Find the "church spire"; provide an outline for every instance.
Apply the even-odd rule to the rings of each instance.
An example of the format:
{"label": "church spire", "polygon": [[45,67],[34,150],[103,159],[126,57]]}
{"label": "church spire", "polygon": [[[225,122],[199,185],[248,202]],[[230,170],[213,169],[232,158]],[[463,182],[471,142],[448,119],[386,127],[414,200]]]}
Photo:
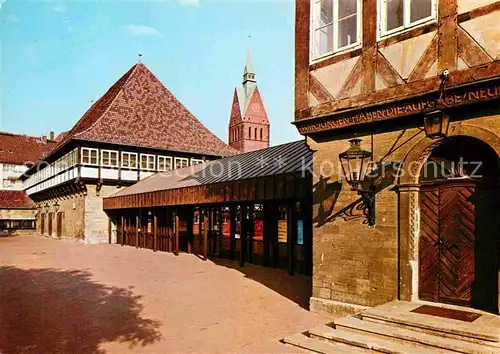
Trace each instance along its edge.
{"label": "church spire", "polygon": [[250,42],[251,36],[249,35],[248,45],[246,63],[244,68],[243,77],[243,83],[244,87],[247,83],[247,82],[251,82],[256,83],[251,54],[251,49]]}

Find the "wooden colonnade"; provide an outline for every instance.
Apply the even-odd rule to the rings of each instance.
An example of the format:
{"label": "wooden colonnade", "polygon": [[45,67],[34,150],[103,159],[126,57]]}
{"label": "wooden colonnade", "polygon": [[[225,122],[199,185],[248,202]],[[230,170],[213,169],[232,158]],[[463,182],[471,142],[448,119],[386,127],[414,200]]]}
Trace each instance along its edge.
{"label": "wooden colonnade", "polygon": [[110,215],[116,220],[117,244],[151,249],[155,251],[171,252],[178,256],[180,251],[196,255],[207,261],[208,257],[227,258],[239,261],[240,266],[244,266],[245,262],[286,269],[291,275],[298,271],[305,274],[312,274],[312,205],[301,200],[268,200],[261,203],[257,201],[175,206],[161,206],[114,210]]}

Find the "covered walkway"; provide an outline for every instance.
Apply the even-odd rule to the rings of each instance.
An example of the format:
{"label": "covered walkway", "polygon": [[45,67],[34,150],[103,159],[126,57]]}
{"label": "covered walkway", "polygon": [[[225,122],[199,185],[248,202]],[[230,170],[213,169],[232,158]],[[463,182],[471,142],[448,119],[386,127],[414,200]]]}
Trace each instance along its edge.
{"label": "covered walkway", "polygon": [[311,274],[312,232],[312,182],[309,168],[312,161],[312,153],[304,140],[240,155],[154,175],[103,200],[103,206],[109,217],[109,232],[110,242],[158,251],[171,252],[178,255],[180,251],[194,254],[206,260],[210,257],[238,259],[241,266],[250,263],[287,269],[291,275],[296,271],[305,274]]}

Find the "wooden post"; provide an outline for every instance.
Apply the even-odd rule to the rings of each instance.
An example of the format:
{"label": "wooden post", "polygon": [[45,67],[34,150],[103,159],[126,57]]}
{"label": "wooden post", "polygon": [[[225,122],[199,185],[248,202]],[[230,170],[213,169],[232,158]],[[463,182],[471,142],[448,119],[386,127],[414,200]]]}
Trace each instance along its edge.
{"label": "wooden post", "polygon": [[136,248],[139,248],[139,223],[140,219],[138,215],[136,215],[136,240],[135,244]]}
{"label": "wooden post", "polygon": [[166,227],[166,234],[167,240],[166,244],[167,252],[173,252],[172,245],[172,234],[171,227],[172,219],[170,215],[171,210],[169,209],[171,208],[167,207],[165,213],[165,217],[166,217],[165,221]]}
{"label": "wooden post", "polygon": [[235,261],[236,249],[236,241],[235,237],[236,231],[236,207],[233,203],[230,206],[230,239],[231,255],[231,259]]}
{"label": "wooden post", "polygon": [[218,245],[217,256],[219,256],[222,254],[223,246],[223,228],[222,230],[224,217],[223,213],[223,209],[224,208],[220,207],[219,210],[218,227],[219,225],[218,232]]}
{"label": "wooden post", "polygon": [[[204,210],[203,225],[203,259],[206,261],[208,258],[208,234],[209,216],[208,212],[209,213],[207,209]],[[202,213],[200,208],[200,217]],[[201,224],[201,219],[200,222]]]}
{"label": "wooden post", "polygon": [[157,222],[157,217],[156,212],[154,212],[153,221],[153,251],[156,252],[157,250],[157,227],[158,229]]}
{"label": "wooden post", "polygon": [[[270,236],[271,244],[271,255],[272,259],[271,261],[274,268],[278,268],[279,258],[279,248],[278,225],[278,218],[271,218],[272,222],[270,226],[271,230],[271,238]],[[276,215],[280,212],[279,208],[279,204],[277,202],[273,201],[271,205],[271,216]]]}
{"label": "wooden post", "polygon": [[174,224],[175,230],[175,255],[178,256],[179,254],[179,219],[178,210],[176,210],[175,213],[175,226]]}
{"label": "wooden post", "polygon": [[121,245],[123,246],[125,243],[125,229],[126,231],[125,224],[125,219],[123,215],[121,217]]}
{"label": "wooden post", "polygon": [[247,238],[248,227],[247,222],[247,210],[248,210],[246,205],[241,205],[240,212],[240,237],[241,243],[240,241],[241,246],[240,251],[240,267],[243,267],[245,262],[245,257],[247,246],[246,248]]}
{"label": "wooden post", "polygon": [[203,236],[203,230],[204,214],[203,216],[201,205],[198,209],[198,233],[195,243],[194,241],[195,249],[195,254],[198,255],[199,255],[200,251],[199,248],[201,240]]}
{"label": "wooden post", "polygon": [[112,226],[111,217],[108,216],[108,243],[111,244],[112,242]]}
{"label": "wooden post", "polygon": [[297,228],[295,214],[296,216],[295,207],[295,202],[290,202],[287,206],[287,248],[288,270],[289,274],[292,275],[294,274],[294,251],[295,237]]}
{"label": "wooden post", "polygon": [[208,211],[208,222],[209,242],[209,254],[212,255],[215,253],[215,249],[214,234],[213,230],[214,226],[213,218],[214,218],[213,208],[209,206]]}
{"label": "wooden post", "polygon": [[305,274],[308,275],[312,275],[312,255],[313,249],[312,251],[313,239],[313,227],[312,222],[313,218],[312,203],[311,201],[312,197],[307,197],[308,201],[303,204],[304,219],[303,224],[304,222],[303,229],[303,239],[305,254],[305,261],[306,265]]}
{"label": "wooden post", "polygon": [[247,235],[246,239],[247,239],[248,258],[248,262],[252,264],[253,252],[253,247],[254,231],[255,233],[254,226],[254,210],[255,206],[254,204],[250,204],[248,208],[248,216],[247,231]]}

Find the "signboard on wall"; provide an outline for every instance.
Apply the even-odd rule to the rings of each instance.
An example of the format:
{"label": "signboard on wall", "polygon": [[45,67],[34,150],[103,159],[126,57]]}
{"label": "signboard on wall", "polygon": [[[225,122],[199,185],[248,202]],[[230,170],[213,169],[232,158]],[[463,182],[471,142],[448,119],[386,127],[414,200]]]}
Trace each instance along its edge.
{"label": "signboard on wall", "polygon": [[299,245],[303,245],[303,222],[302,220],[298,220],[297,223],[297,244]]}
{"label": "signboard on wall", "polygon": [[287,241],[287,220],[279,220],[278,223],[278,241],[282,243],[286,243]]}
{"label": "signboard on wall", "polygon": [[254,234],[253,239],[259,241],[263,240],[264,232],[264,224],[263,220],[260,220],[256,219],[258,220],[254,220]]}

